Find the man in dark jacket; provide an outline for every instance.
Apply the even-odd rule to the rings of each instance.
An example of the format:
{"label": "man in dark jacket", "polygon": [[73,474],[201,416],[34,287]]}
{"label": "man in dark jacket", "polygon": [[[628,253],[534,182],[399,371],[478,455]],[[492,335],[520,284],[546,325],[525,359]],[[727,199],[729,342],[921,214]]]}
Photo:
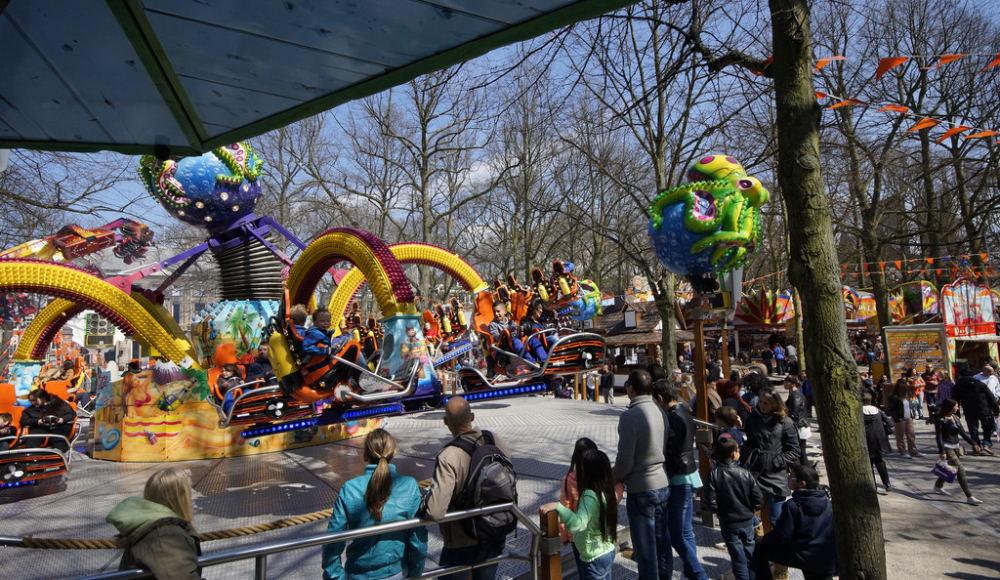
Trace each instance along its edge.
{"label": "man in dark jacket", "polygon": [[28,427],[30,435],[59,435],[66,438],[66,440],[58,438],[52,440],[53,447],[64,452],[70,451],[67,441],[72,433],[73,423],[76,419],[76,413],[70,405],[57,396],[51,394],[43,389],[35,389],[29,393],[28,397],[30,404],[23,412],[20,421],[21,427]]}
{"label": "man in dark jacket", "polygon": [[731,437],[722,435],[714,449],[719,457],[725,457],[710,472],[706,488],[706,502],[709,510],[718,514],[722,536],[731,558],[734,580],[747,580],[752,577],[751,572],[754,568],[754,536],[753,521],[755,514],[763,505],[763,494],[753,475],[739,465],[739,444]]}
{"label": "man in dark jacket", "polygon": [[610,365],[606,364],[602,367],[599,386],[600,393],[606,404],[614,404],[614,387],[615,375]]}
{"label": "man in dark jacket", "polygon": [[263,341],[258,347],[256,356],[254,360],[249,366],[247,370],[246,377],[247,382],[258,380],[265,380],[274,377],[274,373],[271,362],[269,345]]}
{"label": "man in dark jacket", "polygon": [[[953,390],[953,398],[959,403],[965,414],[970,438],[987,453],[992,455],[992,438],[995,418],[998,413],[998,404],[996,399],[985,383],[975,378],[971,369],[965,369]],[[980,438],[980,426],[982,430],[982,438]]]}
{"label": "man in dark jacket", "polygon": [[756,580],[772,580],[770,562],[801,569],[806,580],[830,579],[836,572],[836,548],[834,534],[832,508],[825,492],[819,489],[819,476],[814,468],[793,463],[789,469],[788,484],[793,493],[791,500],[786,503],[776,524],[755,547]]}

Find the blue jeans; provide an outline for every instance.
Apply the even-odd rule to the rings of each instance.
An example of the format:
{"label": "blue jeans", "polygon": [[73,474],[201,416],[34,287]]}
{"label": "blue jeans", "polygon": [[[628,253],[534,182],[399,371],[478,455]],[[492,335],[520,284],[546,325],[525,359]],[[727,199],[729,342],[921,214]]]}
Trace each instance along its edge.
{"label": "blue jeans", "polygon": [[[992,439],[995,423],[994,417],[987,417],[983,418],[973,417],[966,415],[966,421],[969,435],[973,442],[981,447],[992,448]],[[980,428],[982,428],[982,440],[980,437]]]}
{"label": "blue jeans", "polygon": [[778,496],[765,492],[764,495],[768,510],[769,522],[772,528],[776,525],[776,523],[782,512],[784,502],[787,501],[787,497],[782,496]]}
{"label": "blue jeans", "polygon": [[722,526],[721,532],[732,562],[732,571],[735,580],[755,580],[754,553],[755,541],[754,530],[752,526],[741,528],[728,529]]}
{"label": "blue jeans", "polygon": [[669,580],[672,576],[672,555],[667,518],[668,487],[642,492],[628,492],[626,505],[635,562],[637,563],[639,580]]}
{"label": "blue jeans", "polygon": [[[504,545],[497,545],[491,542],[485,542],[476,546],[453,548],[443,547],[438,565],[445,567],[476,564],[490,558],[498,556],[502,552]],[[471,572],[473,580],[495,580],[498,563],[486,566],[474,568]],[[469,578],[470,571],[465,571],[446,575],[439,577],[445,580],[465,580]]]}
{"label": "blue jeans", "polygon": [[[698,559],[696,543],[692,525],[693,505],[693,487],[689,484],[669,486],[668,509],[668,523],[670,542],[682,560],[684,577],[689,579],[708,580],[708,576],[704,571]],[[672,553],[671,555],[671,569],[672,567]]]}
{"label": "blue jeans", "polygon": [[612,567],[615,556],[615,549],[601,556],[600,556],[589,562],[580,562],[581,567],[580,572],[580,580],[610,580]]}

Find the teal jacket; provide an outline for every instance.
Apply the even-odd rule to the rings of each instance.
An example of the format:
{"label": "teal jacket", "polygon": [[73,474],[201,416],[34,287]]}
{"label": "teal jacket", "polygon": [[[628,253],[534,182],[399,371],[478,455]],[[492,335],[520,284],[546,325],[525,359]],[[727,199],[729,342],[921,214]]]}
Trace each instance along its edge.
{"label": "teal jacket", "polygon": [[[402,571],[406,577],[415,577],[423,572],[427,550],[427,533],[425,527],[411,529],[353,540],[347,547],[346,567],[341,565],[341,556],[346,543],[338,542],[324,545],[322,554],[323,580],[376,580],[390,577]],[[347,481],[339,493],[328,528],[328,532],[337,532],[415,518],[422,499],[415,478],[396,474],[395,467],[390,464],[392,483],[390,496],[382,511],[382,521],[377,521],[372,518],[364,498],[367,487],[376,466],[367,464],[364,476]]]}
{"label": "teal jacket", "polygon": [[586,489],[578,501],[576,513],[560,504],[555,507],[566,528],[574,534],[573,542],[580,554],[580,559],[584,562],[590,562],[599,557],[614,551],[615,547],[611,541],[604,541],[601,536],[599,520],[602,505],[597,496],[592,490]]}

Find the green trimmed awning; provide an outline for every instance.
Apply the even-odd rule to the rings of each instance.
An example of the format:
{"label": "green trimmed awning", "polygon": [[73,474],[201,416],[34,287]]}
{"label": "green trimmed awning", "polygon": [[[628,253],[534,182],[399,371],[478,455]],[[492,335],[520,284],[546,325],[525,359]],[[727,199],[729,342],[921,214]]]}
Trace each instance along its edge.
{"label": "green trimmed awning", "polygon": [[487,52],[631,4],[632,0],[109,0],[0,0],[0,147],[74,151],[110,150],[130,154],[151,153],[155,145],[167,146],[174,155],[195,154],[258,135]]}

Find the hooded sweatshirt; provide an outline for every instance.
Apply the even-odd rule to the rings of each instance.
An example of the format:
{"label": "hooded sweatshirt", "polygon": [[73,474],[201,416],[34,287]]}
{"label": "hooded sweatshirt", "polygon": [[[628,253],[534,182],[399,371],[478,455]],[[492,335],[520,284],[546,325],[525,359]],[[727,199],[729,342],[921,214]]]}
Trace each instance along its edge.
{"label": "hooded sweatshirt", "polygon": [[891,453],[891,447],[887,435],[893,431],[893,423],[881,410],[872,405],[866,405],[862,407],[867,445],[870,458],[874,458],[883,457]]}
{"label": "hooded sweatshirt", "polygon": [[793,492],[791,500],[786,502],[773,529],[762,538],[761,544],[776,548],[781,548],[787,559],[786,565],[809,572],[820,573],[828,576],[836,573],[836,550],[833,525],[832,507],[825,491],[817,489],[801,489]]}
{"label": "hooded sweatshirt", "polygon": [[125,570],[139,567],[151,571],[158,580],[199,580],[201,576],[196,560],[201,554],[200,543],[190,523],[165,506],[137,497],[130,497],[118,504],[106,517],[106,521],[114,526],[119,531],[121,544],[125,549],[118,570]]}

